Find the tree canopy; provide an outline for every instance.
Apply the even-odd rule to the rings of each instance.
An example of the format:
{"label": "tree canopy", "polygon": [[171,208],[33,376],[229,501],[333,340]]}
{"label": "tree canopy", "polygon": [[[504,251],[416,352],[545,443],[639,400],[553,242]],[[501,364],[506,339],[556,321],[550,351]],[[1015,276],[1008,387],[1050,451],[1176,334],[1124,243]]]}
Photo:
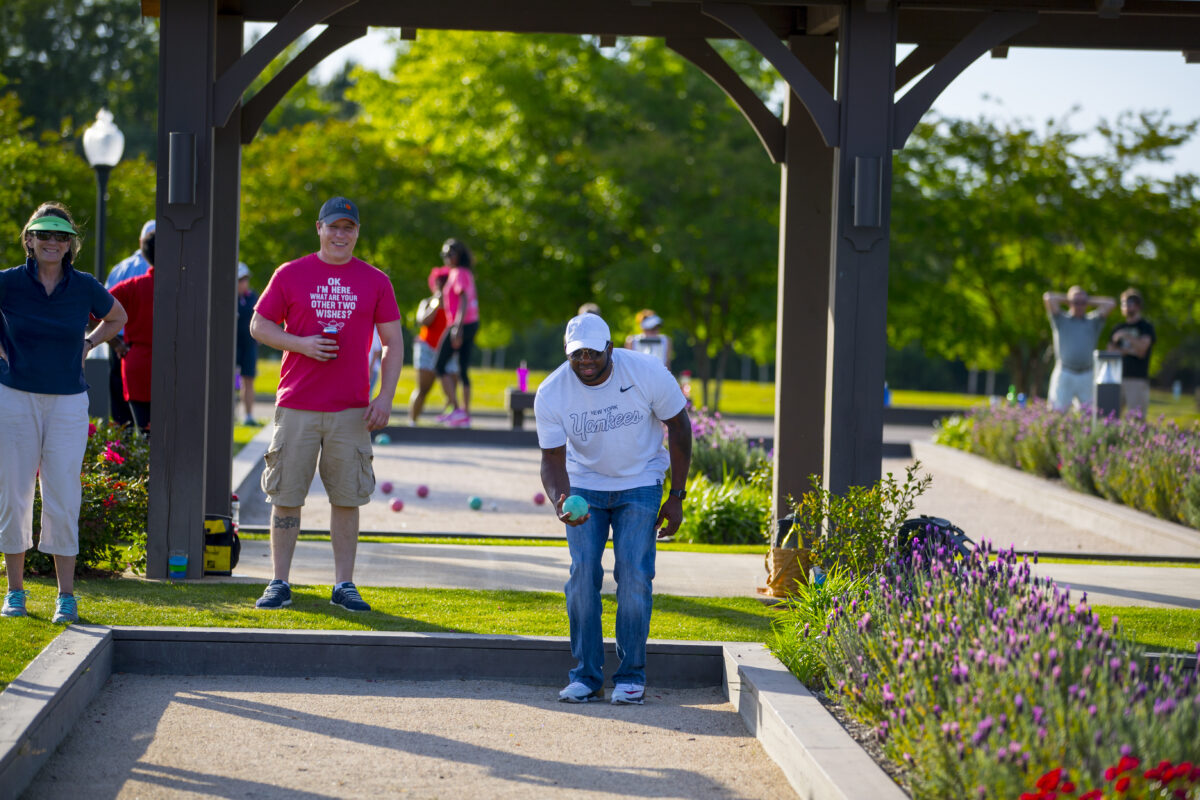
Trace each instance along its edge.
{"label": "tree canopy", "polygon": [[[720,393],[703,378],[724,374],[723,361],[736,352],[762,362],[774,360],[778,174],[738,111],[706,77],[655,40],[619,39],[616,48],[601,48],[595,38],[422,31],[416,42],[397,42],[395,67],[384,75],[349,66],[324,83],[302,80],[270,115],[256,140],[242,151],[241,255],[262,282],[276,265],[317,248],[313,221],[321,201],[337,193],[359,199],[364,219],[358,254],[389,272],[407,314],[427,291],[426,276],[447,236],[464,239],[477,254],[484,348],[511,344],[532,357],[532,340],[552,339],[581,302],[599,302],[618,342],[632,331],[635,311],[652,306],[703,383],[703,402],[716,406]],[[888,320],[889,344],[982,369],[1007,368],[1025,391],[1044,385],[1050,332],[1040,300],[1042,292],[1078,283],[1095,293],[1115,295],[1131,284],[1141,289],[1160,336],[1154,363],[1190,363],[1178,355],[1194,347],[1200,291],[1200,205],[1195,174],[1164,180],[1144,177],[1141,166],[1168,159],[1175,148],[1195,135],[1196,123],[1177,124],[1161,113],[1144,113],[1099,126],[1100,151],[1060,120],[1036,129],[1029,124],[927,117],[895,159]],[[0,166],[9,176],[0,191],[13,213],[0,223],[0,236],[13,245],[25,214],[45,198],[65,201],[87,229],[94,229],[95,184],[77,141],[102,101],[110,106],[127,136],[127,151],[111,182],[109,266],[134,246],[139,224],[153,214],[155,129],[157,122],[157,22],[141,18],[137,0],[9,0],[0,7]],[[778,77],[750,47],[719,43],[722,54],[763,98],[770,98]],[[89,240],[80,262],[92,266]]]}
{"label": "tree canopy", "polygon": [[1077,283],[1093,294],[1115,296],[1130,285],[1138,287],[1146,299],[1146,315],[1159,325],[1158,360],[1193,327],[1196,279],[1200,278],[1200,207],[1196,200],[1197,176],[1183,175],[1167,181],[1140,176],[1138,166],[1164,158],[1194,133],[1197,124],[1177,125],[1156,114],[1124,117],[1100,129],[1104,151],[1089,155],[1081,145],[1082,135],[1053,122],[1042,132],[1017,124],[935,118],[920,125],[907,148],[896,155],[888,324],[890,343],[897,347],[919,341],[928,352],[982,369],[1008,368],[1022,392],[1041,387],[1053,363],[1047,356],[1051,335],[1041,296]]}

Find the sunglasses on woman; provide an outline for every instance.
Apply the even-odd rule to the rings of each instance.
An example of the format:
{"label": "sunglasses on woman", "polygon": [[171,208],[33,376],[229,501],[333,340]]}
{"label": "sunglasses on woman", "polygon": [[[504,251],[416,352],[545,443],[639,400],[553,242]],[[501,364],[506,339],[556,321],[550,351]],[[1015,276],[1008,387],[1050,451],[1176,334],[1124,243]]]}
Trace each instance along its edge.
{"label": "sunglasses on woman", "polygon": [[64,232],[44,231],[32,231],[32,233],[39,241],[48,241],[52,240],[58,242],[69,242],[73,234]]}

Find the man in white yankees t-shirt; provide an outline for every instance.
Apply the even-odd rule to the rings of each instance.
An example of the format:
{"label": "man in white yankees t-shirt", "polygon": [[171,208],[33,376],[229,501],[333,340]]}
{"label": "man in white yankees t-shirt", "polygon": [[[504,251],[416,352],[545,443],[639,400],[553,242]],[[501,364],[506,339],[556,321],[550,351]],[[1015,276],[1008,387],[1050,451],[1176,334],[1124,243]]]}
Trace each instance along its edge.
{"label": "man in white yankees t-shirt", "polygon": [[[657,529],[670,536],[679,528],[691,455],[691,427],[682,391],[661,360],[633,351],[613,348],[608,325],[595,313],[572,317],[566,326],[565,349],[568,359],[541,384],[534,399],[539,444],[542,449],[541,479],[556,513],[565,526],[571,558],[570,576],[565,586],[572,652],[578,663],[558,697],[564,702],[602,701],[604,681],[600,591],[603,579],[602,557],[611,528],[617,586],[616,650],[620,662],[614,675],[613,704],[642,704],[644,696],[646,643],[651,615]],[[563,504],[569,494],[579,495],[588,502],[589,512],[575,520],[563,511]],[[671,480],[670,496],[662,503],[663,479],[669,464]],[[668,448],[662,447],[665,422]]]}

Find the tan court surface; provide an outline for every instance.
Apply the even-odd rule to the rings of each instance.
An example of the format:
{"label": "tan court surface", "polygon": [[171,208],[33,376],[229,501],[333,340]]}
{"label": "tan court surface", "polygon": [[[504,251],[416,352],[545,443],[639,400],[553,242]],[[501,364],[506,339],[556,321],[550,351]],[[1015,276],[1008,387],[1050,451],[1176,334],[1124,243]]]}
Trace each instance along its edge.
{"label": "tan court surface", "polygon": [[649,690],[645,706],[570,705],[557,702],[557,688],[482,681],[405,682],[352,679],[146,676],[115,674],[23,795],[37,800],[93,798],[444,798],[795,798],[796,794],[717,688]]}

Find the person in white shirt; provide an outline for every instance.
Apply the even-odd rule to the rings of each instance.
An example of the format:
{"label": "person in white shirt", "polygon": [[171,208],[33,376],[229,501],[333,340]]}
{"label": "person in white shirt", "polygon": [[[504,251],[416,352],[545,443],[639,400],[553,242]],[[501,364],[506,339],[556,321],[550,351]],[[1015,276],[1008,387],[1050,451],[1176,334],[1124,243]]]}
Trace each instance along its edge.
{"label": "person in white shirt", "polygon": [[663,321],[652,309],[645,309],[637,314],[637,321],[641,332],[627,337],[625,348],[649,354],[659,359],[669,370],[672,353],[671,340],[661,329]]}
{"label": "person in white shirt", "polygon": [[[541,457],[541,480],[559,518],[565,525],[571,558],[570,576],[565,586],[572,652],[577,663],[559,696],[561,701],[579,703],[603,699],[604,655],[601,625],[602,557],[611,528],[617,586],[616,650],[620,662],[613,677],[613,704],[641,704],[644,698],[646,641],[649,633],[657,530],[671,536],[683,519],[682,503],[691,460],[691,426],[682,392],[661,361],[646,354],[613,347],[609,327],[598,314],[583,314],[568,321],[565,338],[567,361],[542,382],[535,397],[535,413]],[[574,519],[562,508],[570,493],[586,500],[588,512]],[[662,503],[663,481],[669,465],[671,489]],[[668,446],[663,448],[664,422]]]}

